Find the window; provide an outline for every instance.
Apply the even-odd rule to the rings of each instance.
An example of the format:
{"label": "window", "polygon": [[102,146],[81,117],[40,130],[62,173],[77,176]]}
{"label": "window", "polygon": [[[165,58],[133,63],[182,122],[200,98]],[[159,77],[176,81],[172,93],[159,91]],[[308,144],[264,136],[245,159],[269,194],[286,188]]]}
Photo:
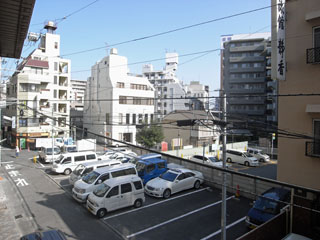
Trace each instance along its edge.
{"label": "window", "polygon": [[57,98],[57,90],[54,90],[54,96],[52,97]]}
{"label": "window", "polygon": [[126,176],[127,175],[136,175],[136,172],[134,168],[129,168],[124,170]]}
{"label": "window", "polygon": [[20,119],[19,120],[19,126],[22,127],[26,127],[27,125],[27,119],[25,118],[26,119],[22,118]]}
{"label": "window", "polygon": [[85,168],[85,169],[81,175],[83,176],[91,172],[92,170],[93,172],[93,167],[89,167],[91,168]]}
{"label": "window", "polygon": [[194,173],[190,172],[186,172],[185,174],[185,178],[193,177],[196,175]]}
{"label": "window", "polygon": [[53,103],[53,111],[56,112],[57,110],[57,103]]}
{"label": "window", "polygon": [[136,124],[136,114],[133,114],[132,117],[132,123],[135,124]]}
{"label": "window", "polygon": [[124,82],[117,82],[117,88],[124,88],[125,87]]}
{"label": "window", "polygon": [[141,181],[137,181],[133,182],[134,185],[136,190],[142,189],[142,186]]}
{"label": "window", "polygon": [[132,192],[132,187],[130,183],[125,183],[127,184],[122,184],[121,187],[121,194],[128,193],[128,192]]}
{"label": "window", "polygon": [[[71,157],[69,157],[65,158],[62,162],[62,164],[70,164],[71,162]],[[52,154],[52,151],[49,152]]]}
{"label": "window", "polygon": [[80,155],[82,156],[75,156],[74,159],[75,162],[80,161],[85,161],[85,155]]}
{"label": "window", "polygon": [[143,117],[142,113],[141,115],[140,113],[138,118],[140,118],[138,120],[140,124],[142,123],[143,119],[142,115]]}
{"label": "window", "polygon": [[314,146],[313,153],[316,154],[320,154],[320,142],[319,138],[320,134],[320,120],[315,120],[313,121],[313,125],[314,139],[315,137],[314,142]]}
{"label": "window", "polygon": [[177,177],[177,181],[178,179],[179,181],[185,179],[185,174],[183,173],[181,174]]}
{"label": "window", "polygon": [[117,196],[119,193],[119,186],[116,186],[112,188],[107,195],[106,198],[111,198],[109,197]]}
{"label": "window", "polygon": [[130,114],[126,114],[126,124],[130,124]]}
{"label": "window", "polygon": [[320,48],[320,26],[313,28],[313,44],[314,48]]}
{"label": "window", "polygon": [[[98,179],[102,181],[100,182],[103,182],[108,179],[109,179],[109,173],[103,175]],[[98,182],[99,181],[95,182],[98,183]]]}
{"label": "window", "polygon": [[90,155],[86,155],[88,161],[89,160],[95,160],[96,159],[96,155],[94,154],[88,154]]}
{"label": "window", "polygon": [[161,162],[156,165],[158,165],[158,169],[162,169],[166,167],[165,164],[165,162]]}
{"label": "window", "polygon": [[58,49],[58,42],[54,42],[54,48],[57,49]]}
{"label": "window", "polygon": [[57,84],[57,76],[54,76],[54,84]]}
{"label": "window", "polygon": [[155,169],[155,164],[151,164],[147,166],[146,171],[148,173],[149,173]]}
{"label": "window", "polygon": [[148,123],[148,114],[145,114],[145,119],[144,120],[147,125]]}
{"label": "window", "polygon": [[121,113],[119,113],[119,124],[123,124],[123,114]]}
{"label": "window", "polygon": [[110,114],[108,113],[106,113],[106,123],[107,125],[110,124]]}
{"label": "window", "polygon": [[54,71],[58,71],[58,62],[54,62]]}

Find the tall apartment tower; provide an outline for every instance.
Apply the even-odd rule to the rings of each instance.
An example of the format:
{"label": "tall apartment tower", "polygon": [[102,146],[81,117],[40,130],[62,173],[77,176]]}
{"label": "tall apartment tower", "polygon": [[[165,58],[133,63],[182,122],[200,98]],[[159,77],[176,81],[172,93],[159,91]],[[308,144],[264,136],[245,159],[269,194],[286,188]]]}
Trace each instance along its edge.
{"label": "tall apartment tower", "polygon": [[33,147],[35,143],[35,138],[43,137],[47,138],[52,136],[57,137],[69,137],[69,119],[70,105],[68,96],[70,92],[70,83],[71,61],[60,57],[60,35],[55,33],[56,27],[53,22],[48,22],[44,27],[48,32],[41,36],[39,47],[32,52],[18,67],[16,71],[12,76],[7,86],[7,95],[8,97],[17,99],[17,105],[7,106],[6,114],[12,118],[12,127],[8,125],[7,138],[12,145],[17,145],[22,148]]}
{"label": "tall apartment tower", "polygon": [[[234,127],[250,129],[250,125],[262,124],[267,127],[266,123],[275,124],[277,120],[276,115],[276,105],[271,99],[273,91],[276,91],[276,84],[272,84],[270,68],[271,64],[270,55],[271,57],[271,44],[270,33],[257,33],[253,34],[226,35],[221,37],[223,49],[221,59],[221,86],[227,97],[227,105],[228,121],[236,123]],[[266,103],[266,95],[269,91],[271,100]]]}

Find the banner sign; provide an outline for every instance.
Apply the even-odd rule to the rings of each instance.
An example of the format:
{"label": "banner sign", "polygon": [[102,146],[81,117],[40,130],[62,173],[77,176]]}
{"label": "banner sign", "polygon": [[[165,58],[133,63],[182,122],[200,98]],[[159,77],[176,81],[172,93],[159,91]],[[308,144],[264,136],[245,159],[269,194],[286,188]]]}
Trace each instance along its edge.
{"label": "banner sign", "polygon": [[285,25],[286,17],[285,19],[286,14],[285,9],[285,0],[277,0],[277,7],[276,5],[277,11],[277,39],[277,79],[280,80],[285,80],[286,71],[286,67],[285,48],[286,47],[285,40]]}

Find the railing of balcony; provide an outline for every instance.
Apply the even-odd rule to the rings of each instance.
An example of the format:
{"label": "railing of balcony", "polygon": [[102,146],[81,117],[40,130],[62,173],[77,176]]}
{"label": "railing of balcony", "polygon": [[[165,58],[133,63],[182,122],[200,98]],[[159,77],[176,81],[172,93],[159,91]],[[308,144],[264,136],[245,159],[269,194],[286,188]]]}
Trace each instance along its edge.
{"label": "railing of balcony", "polygon": [[320,142],[306,142],[305,153],[305,155],[311,157],[315,157],[320,158]]}
{"label": "railing of balcony", "polygon": [[307,64],[319,64],[320,62],[320,47],[318,48],[311,48],[306,50],[306,54],[307,60],[306,58]]}

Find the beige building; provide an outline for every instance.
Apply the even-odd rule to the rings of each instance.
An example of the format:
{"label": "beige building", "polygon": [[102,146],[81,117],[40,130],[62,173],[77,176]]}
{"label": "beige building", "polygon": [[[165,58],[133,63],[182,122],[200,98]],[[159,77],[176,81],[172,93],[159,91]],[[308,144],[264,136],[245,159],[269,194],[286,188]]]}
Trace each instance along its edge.
{"label": "beige building", "polygon": [[[272,9],[272,50],[272,77],[278,80],[279,88],[279,94],[305,94],[320,93],[320,19],[320,5],[319,0],[272,0],[272,5],[282,3],[286,5],[279,5]],[[278,125],[279,131],[285,130],[291,133],[296,133],[310,136],[314,139],[301,138],[295,139],[287,137],[278,137],[278,180],[286,182],[316,189],[320,189],[320,95],[314,96],[303,96],[279,97],[278,108]],[[283,15],[287,21],[282,21]]]}

